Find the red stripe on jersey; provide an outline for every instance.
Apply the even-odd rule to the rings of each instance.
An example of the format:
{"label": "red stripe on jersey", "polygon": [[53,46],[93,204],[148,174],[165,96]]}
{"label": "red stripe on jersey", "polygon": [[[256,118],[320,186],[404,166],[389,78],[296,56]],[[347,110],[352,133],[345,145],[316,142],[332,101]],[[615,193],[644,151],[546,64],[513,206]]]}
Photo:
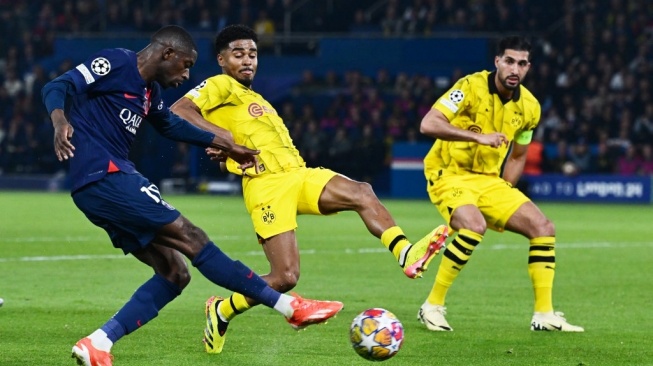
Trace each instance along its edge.
{"label": "red stripe on jersey", "polygon": [[109,161],[108,173],[111,173],[120,171],[120,169],[111,161]]}

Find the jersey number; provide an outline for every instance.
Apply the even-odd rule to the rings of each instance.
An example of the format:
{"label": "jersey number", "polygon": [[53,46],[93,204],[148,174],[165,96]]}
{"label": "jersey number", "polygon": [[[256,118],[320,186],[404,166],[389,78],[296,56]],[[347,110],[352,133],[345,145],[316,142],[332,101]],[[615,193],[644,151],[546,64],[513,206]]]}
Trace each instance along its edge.
{"label": "jersey number", "polygon": [[145,187],[141,187],[140,191],[145,193],[157,203],[160,203],[161,201],[159,189],[153,184],[149,185],[151,186]]}

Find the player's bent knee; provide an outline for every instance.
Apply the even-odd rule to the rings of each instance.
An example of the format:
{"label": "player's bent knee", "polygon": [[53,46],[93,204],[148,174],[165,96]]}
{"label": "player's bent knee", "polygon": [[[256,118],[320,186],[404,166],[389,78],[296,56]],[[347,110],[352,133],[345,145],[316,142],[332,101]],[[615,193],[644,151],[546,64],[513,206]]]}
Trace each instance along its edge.
{"label": "player's bent knee", "polygon": [[550,220],[546,218],[544,224],[540,227],[542,227],[543,234],[540,236],[555,236],[555,227],[554,223]]}
{"label": "player's bent knee", "polygon": [[450,225],[454,230],[459,231],[462,229],[466,229],[481,235],[484,235],[487,230],[487,225],[485,221],[481,221],[459,220],[452,220]]}
{"label": "player's bent knee", "polygon": [[356,189],[352,191],[352,196],[354,197],[354,201],[360,205],[364,207],[368,207],[372,206],[379,201],[374,191],[372,186],[368,183],[364,182],[356,182]]}
{"label": "player's bent knee", "polygon": [[182,290],[187,287],[191,280],[191,275],[187,267],[185,268],[181,268],[172,270],[167,273],[162,274],[167,280],[175,284]]}
{"label": "player's bent knee", "polygon": [[191,275],[187,268],[186,270],[180,271],[178,272],[176,276],[177,281],[176,283],[179,287],[179,288],[183,290],[186,286],[187,287],[191,280]]}
{"label": "player's bent knee", "polygon": [[268,276],[266,279],[269,286],[278,291],[284,293],[289,291],[296,287],[299,279],[299,274],[291,271],[287,271],[282,274],[274,276]]}

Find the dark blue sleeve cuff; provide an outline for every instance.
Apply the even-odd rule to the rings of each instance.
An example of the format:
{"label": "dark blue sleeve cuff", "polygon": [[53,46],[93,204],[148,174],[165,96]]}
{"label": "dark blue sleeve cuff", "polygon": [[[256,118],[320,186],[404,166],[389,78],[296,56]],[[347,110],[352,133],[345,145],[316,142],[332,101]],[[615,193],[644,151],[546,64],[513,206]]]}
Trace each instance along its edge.
{"label": "dark blue sleeve cuff", "polygon": [[214,134],[196,127],[189,122],[170,112],[168,112],[165,118],[156,120],[151,122],[154,128],[162,135],[173,140],[185,142],[203,147],[207,147],[211,145],[215,136]]}
{"label": "dark blue sleeve cuff", "polygon": [[70,80],[68,75],[64,74],[48,83],[42,88],[41,92],[42,100],[47,110],[49,115],[56,109],[64,109],[65,100],[68,94],[72,94],[74,87],[72,80]]}

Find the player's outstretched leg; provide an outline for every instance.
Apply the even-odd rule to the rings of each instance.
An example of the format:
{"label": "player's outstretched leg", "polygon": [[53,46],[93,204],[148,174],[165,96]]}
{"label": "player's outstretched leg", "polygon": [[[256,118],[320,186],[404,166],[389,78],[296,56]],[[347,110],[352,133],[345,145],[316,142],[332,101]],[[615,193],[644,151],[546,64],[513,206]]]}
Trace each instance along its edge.
{"label": "player's outstretched leg", "polygon": [[421,277],[423,272],[427,270],[428,265],[433,258],[445,247],[449,233],[449,229],[447,225],[440,225],[419,241],[411,246],[406,255],[406,258],[403,267],[405,275],[411,278],[417,278]]}
{"label": "player's outstretched leg", "polygon": [[90,338],[86,337],[78,341],[72,349],[72,356],[76,361],[78,365],[91,366],[112,366],[113,356],[108,352],[100,350],[94,346]]}
{"label": "player's outstretched leg", "polygon": [[562,312],[556,312],[553,311],[544,313],[535,312],[531,321],[531,331],[551,331],[574,332],[584,332],[584,328],[579,326],[573,325],[567,322]]}

